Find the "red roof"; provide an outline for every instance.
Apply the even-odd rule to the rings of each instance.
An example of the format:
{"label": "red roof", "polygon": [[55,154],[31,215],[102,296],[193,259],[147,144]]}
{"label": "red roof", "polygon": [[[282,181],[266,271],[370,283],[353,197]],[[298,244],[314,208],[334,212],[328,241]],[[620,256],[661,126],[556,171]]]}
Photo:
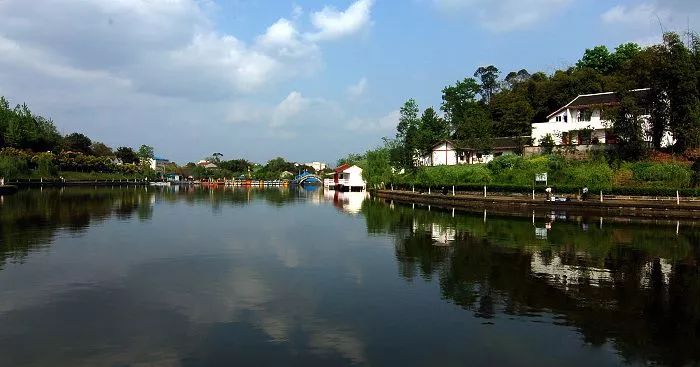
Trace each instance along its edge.
{"label": "red roof", "polygon": [[349,164],[342,164],[342,165],[336,168],[335,167],[335,172],[338,173],[342,172],[347,169],[351,167]]}

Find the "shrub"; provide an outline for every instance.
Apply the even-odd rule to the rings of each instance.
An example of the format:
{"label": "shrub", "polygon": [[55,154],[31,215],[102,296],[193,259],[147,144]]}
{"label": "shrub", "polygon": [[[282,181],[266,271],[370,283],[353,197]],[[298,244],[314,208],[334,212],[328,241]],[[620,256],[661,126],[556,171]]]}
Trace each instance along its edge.
{"label": "shrub", "polygon": [[18,176],[27,174],[29,170],[28,165],[26,159],[22,158],[9,156],[5,155],[0,155],[0,177],[4,177],[5,179],[12,178],[17,178]]}
{"label": "shrub", "polygon": [[681,188],[690,186],[692,179],[692,172],[690,168],[680,164],[672,163],[637,162],[629,164],[629,168],[633,171],[635,181],[645,185],[654,186]]}

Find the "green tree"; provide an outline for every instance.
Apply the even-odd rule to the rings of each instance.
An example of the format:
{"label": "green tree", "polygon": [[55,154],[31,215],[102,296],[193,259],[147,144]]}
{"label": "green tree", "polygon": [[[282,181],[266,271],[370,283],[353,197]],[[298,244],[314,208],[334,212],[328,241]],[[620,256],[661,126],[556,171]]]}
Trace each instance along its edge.
{"label": "green tree", "polygon": [[337,162],[337,166],[340,166],[344,164],[352,165],[356,165],[360,162],[365,159],[365,156],[360,154],[351,153],[346,156],[342,158],[340,158]]}
{"label": "green tree", "polygon": [[222,161],[218,164],[220,168],[225,169],[234,173],[238,175],[247,173],[249,167],[252,166],[252,163],[244,159],[233,159],[235,160]]}
{"label": "green tree", "polygon": [[128,147],[118,147],[115,154],[117,158],[121,160],[124,164],[132,164],[138,162],[138,157],[136,153],[132,148]]}
{"label": "green tree", "polygon": [[366,162],[363,173],[363,177],[369,186],[377,187],[391,181],[392,175],[392,169],[390,161],[390,154],[389,150],[386,146],[381,148],[366,152]]}
{"label": "green tree", "polygon": [[481,81],[480,92],[482,96],[482,101],[487,104],[489,104],[494,93],[496,93],[498,89],[499,84],[498,79],[500,73],[499,69],[492,65],[483,67],[479,67],[474,73],[474,77],[478,77]]}
{"label": "green tree", "polygon": [[492,145],[492,123],[487,110],[482,106],[478,104],[474,104],[465,111],[463,121],[458,126],[455,137],[462,145],[480,151],[487,151],[491,149]]}
{"label": "green tree", "polygon": [[137,153],[138,158],[142,160],[146,160],[153,159],[154,157],[154,148],[150,146],[146,145],[141,145]]}
{"label": "green tree", "polygon": [[602,73],[606,73],[612,70],[616,64],[613,56],[605,45],[600,45],[590,49],[586,49],[582,58],[577,62],[576,66],[579,68],[589,68]]}
{"label": "green tree", "polygon": [[642,52],[642,48],[636,43],[624,43],[616,47],[614,52],[611,56],[612,61],[614,69],[618,69],[624,64],[635,58]]}
{"label": "green tree", "polygon": [[92,140],[83,134],[79,133],[73,133],[64,137],[62,145],[64,150],[76,152],[80,152],[86,154],[92,154],[91,146],[92,144]]}
{"label": "green tree", "polygon": [[423,113],[420,120],[420,124],[418,130],[418,138],[417,147],[421,154],[427,154],[435,143],[440,140],[447,139],[450,134],[449,126],[444,119],[441,118],[432,107],[428,107]]}
{"label": "green tree", "polygon": [[111,148],[104,144],[105,143],[97,142],[93,142],[91,146],[91,149],[94,155],[100,157],[114,157],[114,153]]}
{"label": "green tree", "polygon": [[644,140],[645,133],[643,129],[644,123],[642,116],[644,114],[643,109],[633,94],[625,90],[620,92],[620,104],[606,111],[607,117],[612,121],[613,127],[613,131],[619,140],[617,148],[621,158],[627,160],[637,160],[641,158],[645,155],[646,147]]}
{"label": "green tree", "polygon": [[507,74],[507,75],[504,79],[505,86],[509,89],[512,89],[525,82],[529,80],[531,77],[530,73],[526,69],[522,69],[517,72],[513,71]]}
{"label": "green tree", "polygon": [[670,106],[669,115],[669,127],[677,142],[676,146],[678,150],[682,151],[688,148],[694,148],[700,146],[700,97],[698,89],[698,74],[694,65],[692,53],[684,44],[678,34],[667,32],[664,36],[664,45],[670,68],[667,70],[668,98]]}
{"label": "green tree", "polygon": [[3,155],[0,155],[0,176],[7,180],[13,178],[29,173],[28,165],[26,160],[22,158]]}
{"label": "green tree", "polygon": [[399,143],[394,147],[394,151],[390,154],[393,164],[399,167],[412,170],[415,166],[415,155],[419,150],[419,132],[421,121],[419,117],[419,108],[415,99],[408,99],[400,109],[400,114],[396,138]]}
{"label": "green tree", "polygon": [[531,133],[531,124],[535,113],[525,95],[519,93],[511,90],[507,90],[493,96],[492,100],[489,107],[494,124],[495,135],[504,137],[521,136],[529,136]]}
{"label": "green tree", "polygon": [[466,78],[463,80],[458,82],[454,85],[443,88],[442,93],[442,102],[441,109],[444,113],[446,120],[450,125],[454,132],[456,126],[464,115],[464,113],[468,106],[475,103],[476,95],[482,90],[474,78]]}
{"label": "green tree", "polygon": [[542,138],[540,140],[540,146],[542,147],[543,153],[548,154],[552,154],[555,144],[554,140],[551,134],[547,134]]}

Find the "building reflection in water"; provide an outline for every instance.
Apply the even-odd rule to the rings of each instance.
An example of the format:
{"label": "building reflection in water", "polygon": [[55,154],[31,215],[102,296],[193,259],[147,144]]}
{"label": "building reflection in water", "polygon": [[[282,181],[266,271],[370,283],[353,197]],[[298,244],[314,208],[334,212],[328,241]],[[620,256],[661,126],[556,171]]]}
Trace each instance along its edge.
{"label": "building reflection in water", "polygon": [[324,196],[325,200],[333,202],[333,205],[340,210],[346,213],[353,214],[357,214],[361,212],[365,200],[369,197],[369,193],[365,192],[343,192],[335,190],[324,190]]}

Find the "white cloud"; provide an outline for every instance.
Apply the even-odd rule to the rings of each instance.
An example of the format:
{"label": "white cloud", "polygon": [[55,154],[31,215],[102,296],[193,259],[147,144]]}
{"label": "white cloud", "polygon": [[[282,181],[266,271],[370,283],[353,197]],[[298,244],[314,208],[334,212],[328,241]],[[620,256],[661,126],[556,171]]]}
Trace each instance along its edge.
{"label": "white cloud", "polygon": [[377,118],[353,118],[344,126],[348,130],[358,132],[390,132],[394,130],[399,122],[400,112],[397,110],[391,112],[384,116]]}
{"label": "white cloud", "polygon": [[[324,126],[328,120],[345,121],[343,106],[291,92],[279,105],[271,96],[279,95],[276,88],[287,87],[293,80],[312,75],[323,67],[322,44],[359,32],[371,24],[371,1],[359,0],[342,12],[327,8],[304,11],[296,5],[287,18],[279,18],[258,34],[245,39],[220,29],[211,15],[217,8],[211,0],[130,0],[110,1],[32,0],[29,7],[26,0],[0,0],[0,82],[2,93],[14,103],[28,102],[34,112],[53,118],[61,132],[79,131],[113,146],[146,144],[155,145],[161,154],[179,160],[190,160],[203,154],[198,152],[201,141],[237,152],[253,159],[268,156],[271,147],[251,142],[257,139],[292,137],[315,133],[318,139],[326,130],[308,130],[307,126]],[[331,154],[330,139],[312,146],[320,157]],[[278,154],[292,155],[299,151],[296,146],[277,144]],[[138,129],[139,137],[135,142],[133,132]],[[162,131],[175,131],[172,136]]]}
{"label": "white cloud", "polygon": [[[268,27],[266,31],[248,43],[230,34],[217,32],[205,9],[212,4],[205,0],[140,0],[77,2],[70,0],[34,0],[31,7],[18,0],[0,1],[0,32],[7,41],[46,55],[46,68],[65,67],[92,72],[99,71],[131,82],[135,90],[156,95],[183,97],[195,100],[216,99],[243,93],[250,93],[291,78],[312,74],[322,66],[317,40],[329,40],[351,34],[369,20],[370,0],[360,0],[345,11],[335,13],[327,7],[312,16],[318,30],[313,37],[303,36],[293,21],[283,18]],[[294,7],[293,20],[304,14],[299,7]]]}
{"label": "white cloud", "polygon": [[642,43],[648,43],[653,40],[652,44],[660,41],[660,34],[664,31],[685,31],[689,25],[692,30],[698,26],[697,21],[700,17],[700,1],[692,0],[657,0],[631,5],[620,4],[613,7],[601,14],[601,19],[604,24],[614,27],[615,31],[627,33],[636,38]]}
{"label": "white cloud", "polygon": [[270,125],[272,127],[280,127],[286,124],[291,119],[297,116],[302,112],[310,105],[311,101],[303,96],[302,94],[296,91],[293,91],[282,101],[275,108],[272,115]]}
{"label": "white cloud", "polygon": [[366,77],[362,77],[358,82],[352,85],[351,85],[347,88],[347,92],[351,98],[357,98],[361,96],[366,92],[368,84],[367,79]]}
{"label": "white cloud", "polygon": [[371,8],[373,4],[373,0],[357,0],[344,11],[340,11],[332,7],[325,6],[321,11],[311,13],[311,22],[318,31],[307,36],[310,39],[319,41],[324,40],[331,40],[336,39],[357,33],[371,25]]}
{"label": "white cloud", "polygon": [[606,23],[617,24],[646,25],[652,22],[659,24],[657,20],[666,19],[670,16],[670,12],[662,9],[658,9],[655,5],[646,3],[634,6],[618,5],[610,9],[601,15],[602,20]]}
{"label": "white cloud", "polygon": [[471,16],[475,16],[480,24],[490,30],[502,32],[530,27],[555,14],[573,2],[573,0],[500,0],[496,1],[492,0],[433,0],[437,7],[449,14],[467,14]]}

